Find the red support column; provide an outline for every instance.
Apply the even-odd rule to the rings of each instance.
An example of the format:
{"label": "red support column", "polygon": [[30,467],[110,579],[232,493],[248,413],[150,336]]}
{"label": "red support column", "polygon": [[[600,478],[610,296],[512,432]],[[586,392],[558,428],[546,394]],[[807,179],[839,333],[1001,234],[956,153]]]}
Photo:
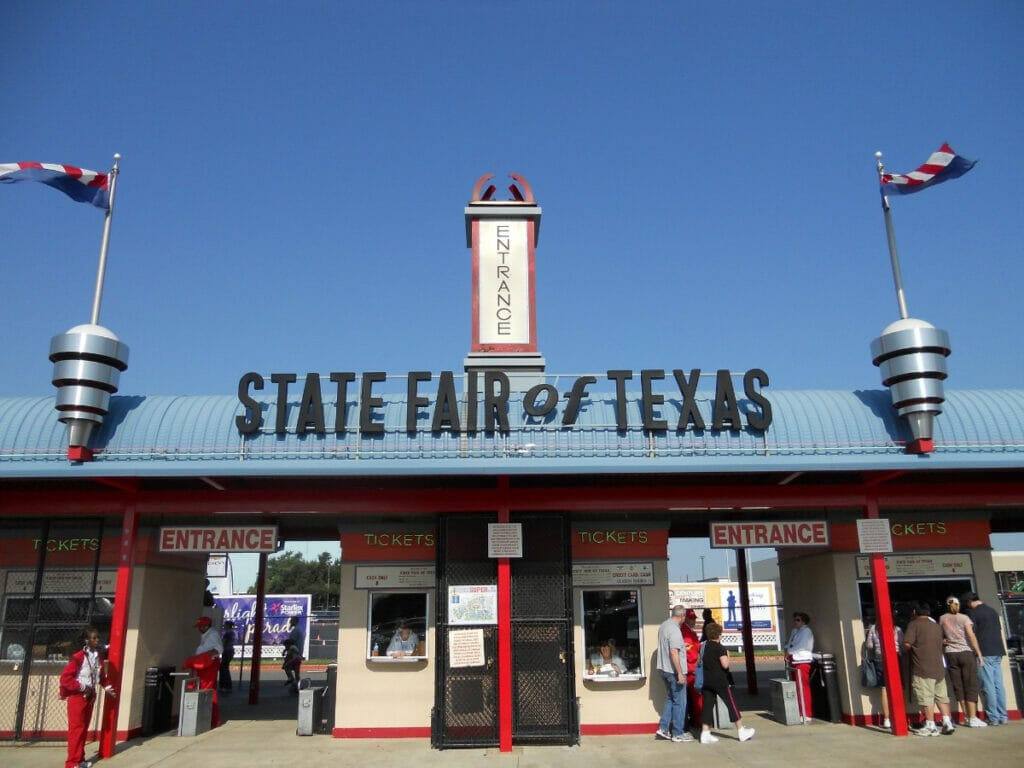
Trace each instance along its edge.
{"label": "red support column", "polygon": [[749,596],[749,578],[746,553],[745,549],[736,549],[737,567],[737,573],[739,584],[739,592],[742,626],[741,630],[743,641],[748,693],[756,695],[758,691],[751,616]]}
{"label": "red support column", "polygon": [[[889,700],[893,735],[906,736],[909,732],[902,684],[899,667],[899,660],[894,647],[894,624],[887,578],[884,553],[872,553],[871,558],[871,575],[878,633],[882,651],[885,680],[885,688],[883,695],[888,696]],[[870,519],[879,519],[878,499],[873,495],[869,495],[866,502],[866,517]]]}
{"label": "red support column", "polygon": [[267,561],[267,553],[261,552],[259,556],[255,613],[253,620],[254,633],[250,663],[250,683],[248,703],[253,706],[259,703],[260,672],[261,664],[264,619],[265,589]]}
{"label": "red support column", "polygon": [[[509,558],[499,558],[497,566],[498,598],[498,682],[499,748],[500,752],[512,752],[512,677],[511,640],[511,570]],[[499,480],[498,523],[506,523],[510,522],[509,489],[509,478],[503,475]]]}
{"label": "red support column", "polygon": [[[123,670],[132,581],[137,545],[139,515],[137,509],[136,496],[134,492],[129,494],[123,517],[109,646],[107,675],[111,685],[120,693]],[[104,697],[99,746],[100,758],[108,758],[114,756],[117,732],[117,721],[120,698]]]}

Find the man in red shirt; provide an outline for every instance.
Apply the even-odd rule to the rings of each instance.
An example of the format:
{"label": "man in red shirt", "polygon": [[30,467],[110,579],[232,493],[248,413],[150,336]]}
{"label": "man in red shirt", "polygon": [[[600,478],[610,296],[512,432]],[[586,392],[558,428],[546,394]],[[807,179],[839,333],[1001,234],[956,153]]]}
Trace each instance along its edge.
{"label": "man in red shirt", "polygon": [[686,660],[687,692],[688,699],[687,714],[688,725],[697,729],[701,728],[701,719],[703,696],[701,691],[695,689],[695,673],[700,647],[700,640],[695,630],[697,615],[693,609],[687,609],[683,622],[680,626],[684,644]]}

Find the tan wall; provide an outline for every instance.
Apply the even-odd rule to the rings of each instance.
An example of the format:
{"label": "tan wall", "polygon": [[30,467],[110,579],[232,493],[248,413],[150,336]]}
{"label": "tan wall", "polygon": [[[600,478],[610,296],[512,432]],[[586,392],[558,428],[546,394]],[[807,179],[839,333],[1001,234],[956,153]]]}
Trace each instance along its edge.
{"label": "tan wall", "polygon": [[368,661],[366,657],[369,590],[355,589],[355,565],[342,563],[339,624],[338,677],[339,694],[336,699],[335,727],[340,729],[355,728],[429,728],[431,711],[434,705],[435,669],[435,629],[432,622],[435,611],[435,589],[421,590],[429,593],[427,644],[429,659],[424,661],[393,663]]}
{"label": "tan wall", "polygon": [[[132,586],[125,658],[118,717],[118,730],[123,732],[141,727],[144,698],[145,672],[148,666],[173,666],[180,671],[182,661],[194,652],[199,640],[199,632],[193,626],[196,617],[202,614],[214,616],[214,609],[202,606],[205,578],[205,562],[201,560],[193,570],[156,566],[140,566],[135,569]],[[219,617],[215,617],[215,626],[220,627]]]}
{"label": "tan wall", "polygon": [[642,644],[645,678],[639,681],[599,683],[583,679],[584,665],[584,649],[582,633],[581,590],[574,587],[574,638],[575,654],[573,671],[576,676],[576,692],[580,702],[580,720],[582,726],[610,724],[650,724],[653,732],[665,699],[665,688],[656,666],[658,628],[668,615],[667,607],[668,573],[667,560],[653,562],[654,586],[640,588],[642,628]]}

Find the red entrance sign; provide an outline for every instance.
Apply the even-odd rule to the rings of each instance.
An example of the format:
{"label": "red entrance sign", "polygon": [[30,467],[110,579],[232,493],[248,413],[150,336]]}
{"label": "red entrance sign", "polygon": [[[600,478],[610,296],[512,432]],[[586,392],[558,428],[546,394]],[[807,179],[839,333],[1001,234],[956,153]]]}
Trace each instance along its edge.
{"label": "red entrance sign", "polygon": [[277,526],[176,526],[174,527],[161,527],[159,537],[159,549],[163,552],[266,552],[271,553],[277,550]]}
{"label": "red entrance sign", "polygon": [[710,524],[710,540],[712,548],[779,547],[820,547],[829,545],[829,529],[827,521],[763,521],[759,522],[714,522]]}

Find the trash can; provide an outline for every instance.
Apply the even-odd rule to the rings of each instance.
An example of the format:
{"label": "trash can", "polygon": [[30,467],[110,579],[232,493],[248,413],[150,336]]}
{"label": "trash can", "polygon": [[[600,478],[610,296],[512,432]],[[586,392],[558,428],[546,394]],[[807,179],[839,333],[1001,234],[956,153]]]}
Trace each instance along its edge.
{"label": "trash can", "polygon": [[771,693],[772,712],[775,720],[785,725],[800,725],[803,721],[797,699],[797,684],[791,680],[775,678],[770,681],[772,686]]}
{"label": "trash can", "polygon": [[181,710],[179,714],[178,736],[195,736],[204,733],[212,728],[212,699],[214,691],[210,689],[191,690],[187,689],[182,692]]}
{"label": "trash can", "polygon": [[323,706],[326,687],[302,687],[298,692],[298,709],[296,734],[300,736],[310,736],[316,733],[323,733]]}
{"label": "trash can", "polygon": [[813,712],[816,718],[834,723],[842,722],[842,715],[836,663],[834,654],[828,653],[813,653],[814,659],[810,675],[811,696]]}
{"label": "trash can", "polygon": [[165,732],[171,729],[173,725],[172,714],[173,709],[174,685],[171,674],[176,669],[172,665],[161,667],[148,667],[145,672],[144,683],[144,693],[141,732],[144,737]]}
{"label": "trash can", "polygon": [[322,718],[323,726],[323,733],[332,736],[335,722],[335,714],[337,691],[337,663],[331,663],[327,665],[326,678],[326,690],[324,694]]}

